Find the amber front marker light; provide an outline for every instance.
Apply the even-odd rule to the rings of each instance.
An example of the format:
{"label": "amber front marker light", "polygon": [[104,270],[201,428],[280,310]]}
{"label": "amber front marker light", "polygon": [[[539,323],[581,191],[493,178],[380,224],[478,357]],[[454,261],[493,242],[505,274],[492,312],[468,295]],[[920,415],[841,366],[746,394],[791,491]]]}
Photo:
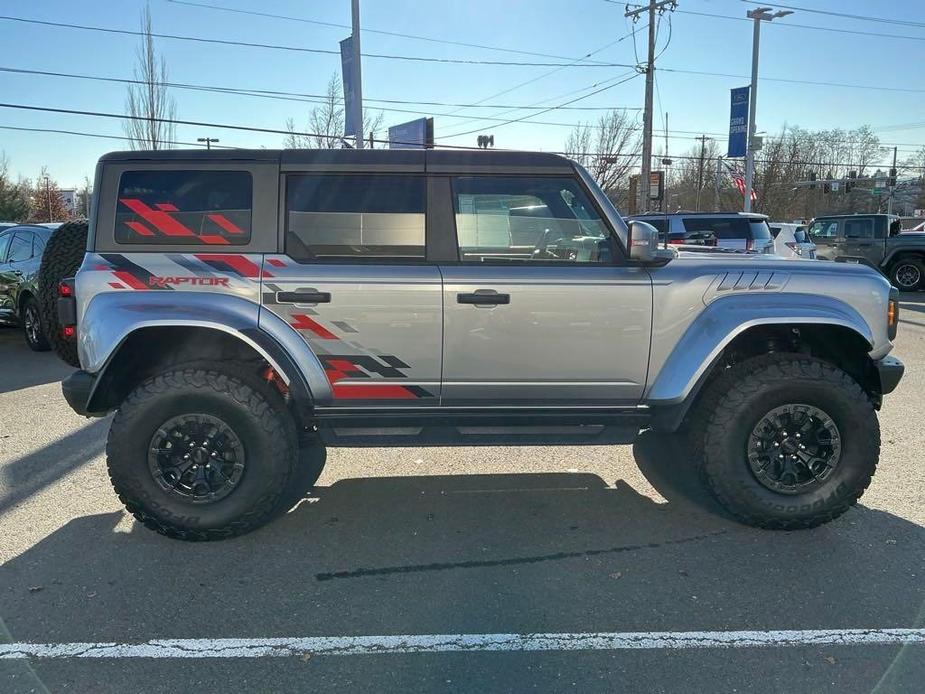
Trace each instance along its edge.
{"label": "amber front marker light", "polygon": [[894,288],[891,292],[888,304],[887,314],[888,328],[888,335],[890,340],[893,340],[897,334],[899,318],[899,306],[898,293]]}

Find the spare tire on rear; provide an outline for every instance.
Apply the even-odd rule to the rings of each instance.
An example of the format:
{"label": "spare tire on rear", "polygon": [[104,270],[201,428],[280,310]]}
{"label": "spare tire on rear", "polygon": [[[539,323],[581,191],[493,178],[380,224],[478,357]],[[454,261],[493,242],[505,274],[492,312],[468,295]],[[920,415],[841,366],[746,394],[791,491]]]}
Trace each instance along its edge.
{"label": "spare tire on rear", "polygon": [[85,220],[62,224],[52,235],[46,245],[41,261],[38,284],[39,306],[42,322],[48,341],[61,359],[70,365],[79,368],[76,340],[64,337],[57,313],[58,286],[61,280],[75,275],[83,260],[87,245],[88,224]]}

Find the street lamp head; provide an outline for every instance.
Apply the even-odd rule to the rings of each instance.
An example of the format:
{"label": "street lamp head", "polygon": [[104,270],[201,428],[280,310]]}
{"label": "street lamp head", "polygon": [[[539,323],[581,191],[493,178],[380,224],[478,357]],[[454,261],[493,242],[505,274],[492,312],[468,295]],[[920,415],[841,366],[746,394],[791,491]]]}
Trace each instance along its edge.
{"label": "street lamp head", "polygon": [[793,14],[793,11],[788,10],[784,10],[782,11],[777,11],[773,16],[773,18],[780,18],[788,15]]}
{"label": "street lamp head", "polygon": [[794,13],[793,11],[787,10],[782,10],[774,12],[772,7],[759,7],[746,12],[748,18],[760,21],[771,21],[776,18],[780,18]]}

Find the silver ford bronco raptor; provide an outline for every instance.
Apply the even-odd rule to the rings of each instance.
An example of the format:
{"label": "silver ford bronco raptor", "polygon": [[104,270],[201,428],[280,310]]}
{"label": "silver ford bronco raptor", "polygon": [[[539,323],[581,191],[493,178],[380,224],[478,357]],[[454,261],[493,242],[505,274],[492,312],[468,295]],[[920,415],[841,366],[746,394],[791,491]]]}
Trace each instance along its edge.
{"label": "silver ford bronco raptor", "polygon": [[[79,272],[59,282],[52,340],[59,353],[80,369],[62,384],[66,400],[81,415],[100,416],[115,411],[107,443],[108,470],[119,498],[141,523],[165,535],[190,540],[218,539],[250,531],[292,505],[320,476],[327,446],[582,442],[631,442],[642,428],[685,433],[705,484],[730,514],[753,526],[783,529],[809,528],[834,519],[853,505],[870,483],[881,447],[876,411],[903,374],[903,364],[889,355],[898,324],[898,295],[883,276],[864,265],[790,261],[764,254],[684,254],[658,247],[656,230],[642,221],[627,224],[584,169],[563,157],[539,153],[421,150],[172,151],[111,153],[98,163],[85,255],[80,236]],[[74,252],[64,229],[61,242],[45,249],[49,268],[68,267],[55,253]]]}

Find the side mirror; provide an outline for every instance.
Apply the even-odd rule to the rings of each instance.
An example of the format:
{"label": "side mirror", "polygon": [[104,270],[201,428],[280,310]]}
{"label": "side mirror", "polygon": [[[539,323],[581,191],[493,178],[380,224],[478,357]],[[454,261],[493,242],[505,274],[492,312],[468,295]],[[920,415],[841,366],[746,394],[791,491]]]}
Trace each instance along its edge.
{"label": "side mirror", "polygon": [[645,222],[631,219],[628,223],[628,240],[629,256],[631,260],[646,263],[650,263],[663,260],[663,255],[658,252],[658,232],[656,228]]}

